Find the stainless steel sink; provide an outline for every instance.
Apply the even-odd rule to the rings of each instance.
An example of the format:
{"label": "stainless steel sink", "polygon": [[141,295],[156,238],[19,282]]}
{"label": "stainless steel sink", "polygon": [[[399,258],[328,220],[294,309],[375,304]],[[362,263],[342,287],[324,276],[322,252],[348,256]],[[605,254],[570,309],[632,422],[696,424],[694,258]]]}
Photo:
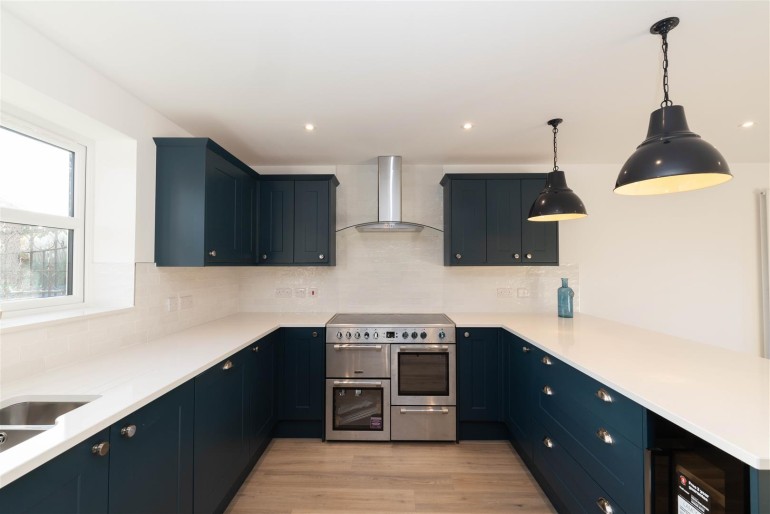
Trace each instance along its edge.
{"label": "stainless steel sink", "polygon": [[0,429],[0,453],[45,431],[45,429],[18,429],[9,428],[5,429]]}
{"label": "stainless steel sink", "polygon": [[0,426],[17,425],[54,425],[56,418],[79,407],[89,402],[87,401],[24,401],[9,405],[0,409]]}

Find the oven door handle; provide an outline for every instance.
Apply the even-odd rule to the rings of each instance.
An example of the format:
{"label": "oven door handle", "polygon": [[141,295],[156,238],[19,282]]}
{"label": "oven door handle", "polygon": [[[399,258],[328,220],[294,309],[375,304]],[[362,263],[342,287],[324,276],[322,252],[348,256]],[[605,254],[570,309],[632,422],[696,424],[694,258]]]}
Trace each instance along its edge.
{"label": "oven door handle", "polygon": [[360,386],[364,387],[369,386],[377,386],[382,387],[382,381],[372,381],[350,380],[335,380],[332,385],[339,386]]}
{"label": "oven door handle", "polygon": [[369,345],[347,344],[334,344],[334,350],[381,350],[383,345]]}
{"label": "oven door handle", "polygon": [[411,346],[399,346],[399,352],[416,352],[439,351],[444,351],[449,350],[449,345],[432,345],[428,346],[424,345],[419,345],[415,346],[409,345]]}
{"label": "oven door handle", "polygon": [[411,408],[403,407],[399,410],[401,414],[417,413],[426,413],[445,414],[449,414],[449,409],[444,407],[438,408],[425,407],[417,408]]}

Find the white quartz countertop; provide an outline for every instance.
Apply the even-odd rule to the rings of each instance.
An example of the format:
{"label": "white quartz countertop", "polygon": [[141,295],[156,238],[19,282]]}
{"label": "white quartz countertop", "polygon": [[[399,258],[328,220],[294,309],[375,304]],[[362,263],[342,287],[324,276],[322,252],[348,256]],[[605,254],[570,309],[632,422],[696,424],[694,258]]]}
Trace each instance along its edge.
{"label": "white quartz countertop", "polygon": [[[471,313],[447,313],[459,327],[502,327],[571,365],[757,469],[770,469],[770,361],[592,317],[580,315],[571,320],[541,314]],[[279,327],[299,327],[322,326],[332,317],[333,313],[240,313],[139,345],[40,375],[2,385],[0,407],[29,395],[100,395],[98,399],[59,418],[55,427],[0,454],[0,488],[145,405]]]}
{"label": "white quartz countertop", "polygon": [[0,394],[0,407],[29,396],[64,395],[68,396],[95,395],[99,398],[58,418],[56,426],[0,454],[0,488],[166,393],[231,355],[280,327],[303,327],[324,326],[334,313],[270,314],[240,313],[160,338],[149,343],[135,346],[26,379],[3,384]]}
{"label": "white quartz countertop", "polygon": [[578,315],[572,319],[560,318],[554,314],[446,313],[458,327],[501,327],[549,353],[753,467],[762,470],[770,469],[770,360],[703,344],[590,316]]}

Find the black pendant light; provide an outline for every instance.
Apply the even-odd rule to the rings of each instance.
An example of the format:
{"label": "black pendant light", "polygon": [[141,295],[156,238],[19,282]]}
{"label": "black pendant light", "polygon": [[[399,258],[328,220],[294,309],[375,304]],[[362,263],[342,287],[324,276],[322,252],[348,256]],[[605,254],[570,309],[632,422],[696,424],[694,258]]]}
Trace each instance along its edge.
{"label": "black pendant light", "polygon": [[557,118],[546,122],[552,127],[553,137],[554,161],[553,171],[547,174],[545,188],[541,192],[530,209],[528,220],[539,222],[571,220],[587,216],[587,212],[580,198],[567,186],[564,172],[558,169],[557,162],[557,141],[558,125],[564,120]]}
{"label": "black pendant light", "polygon": [[651,113],[647,137],[625,163],[619,173],[614,191],[619,194],[630,195],[649,195],[688,191],[717,185],[730,180],[732,176],[725,160],[717,149],[689,130],[683,107],[672,102],[669,98],[668,71],[668,50],[667,33],[678,25],[680,19],[673,17],[656,22],[649,31],[662,37],[663,61],[663,82],[664,98],[660,108]]}

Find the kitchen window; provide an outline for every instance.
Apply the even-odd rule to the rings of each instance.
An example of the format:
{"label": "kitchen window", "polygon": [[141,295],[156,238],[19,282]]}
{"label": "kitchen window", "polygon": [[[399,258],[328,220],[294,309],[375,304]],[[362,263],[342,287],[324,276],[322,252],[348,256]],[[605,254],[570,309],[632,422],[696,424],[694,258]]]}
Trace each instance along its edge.
{"label": "kitchen window", "polygon": [[3,311],[11,311],[79,303],[83,302],[84,276],[84,261],[85,167],[86,147],[76,142],[42,128],[4,116],[0,128],[0,306]]}

